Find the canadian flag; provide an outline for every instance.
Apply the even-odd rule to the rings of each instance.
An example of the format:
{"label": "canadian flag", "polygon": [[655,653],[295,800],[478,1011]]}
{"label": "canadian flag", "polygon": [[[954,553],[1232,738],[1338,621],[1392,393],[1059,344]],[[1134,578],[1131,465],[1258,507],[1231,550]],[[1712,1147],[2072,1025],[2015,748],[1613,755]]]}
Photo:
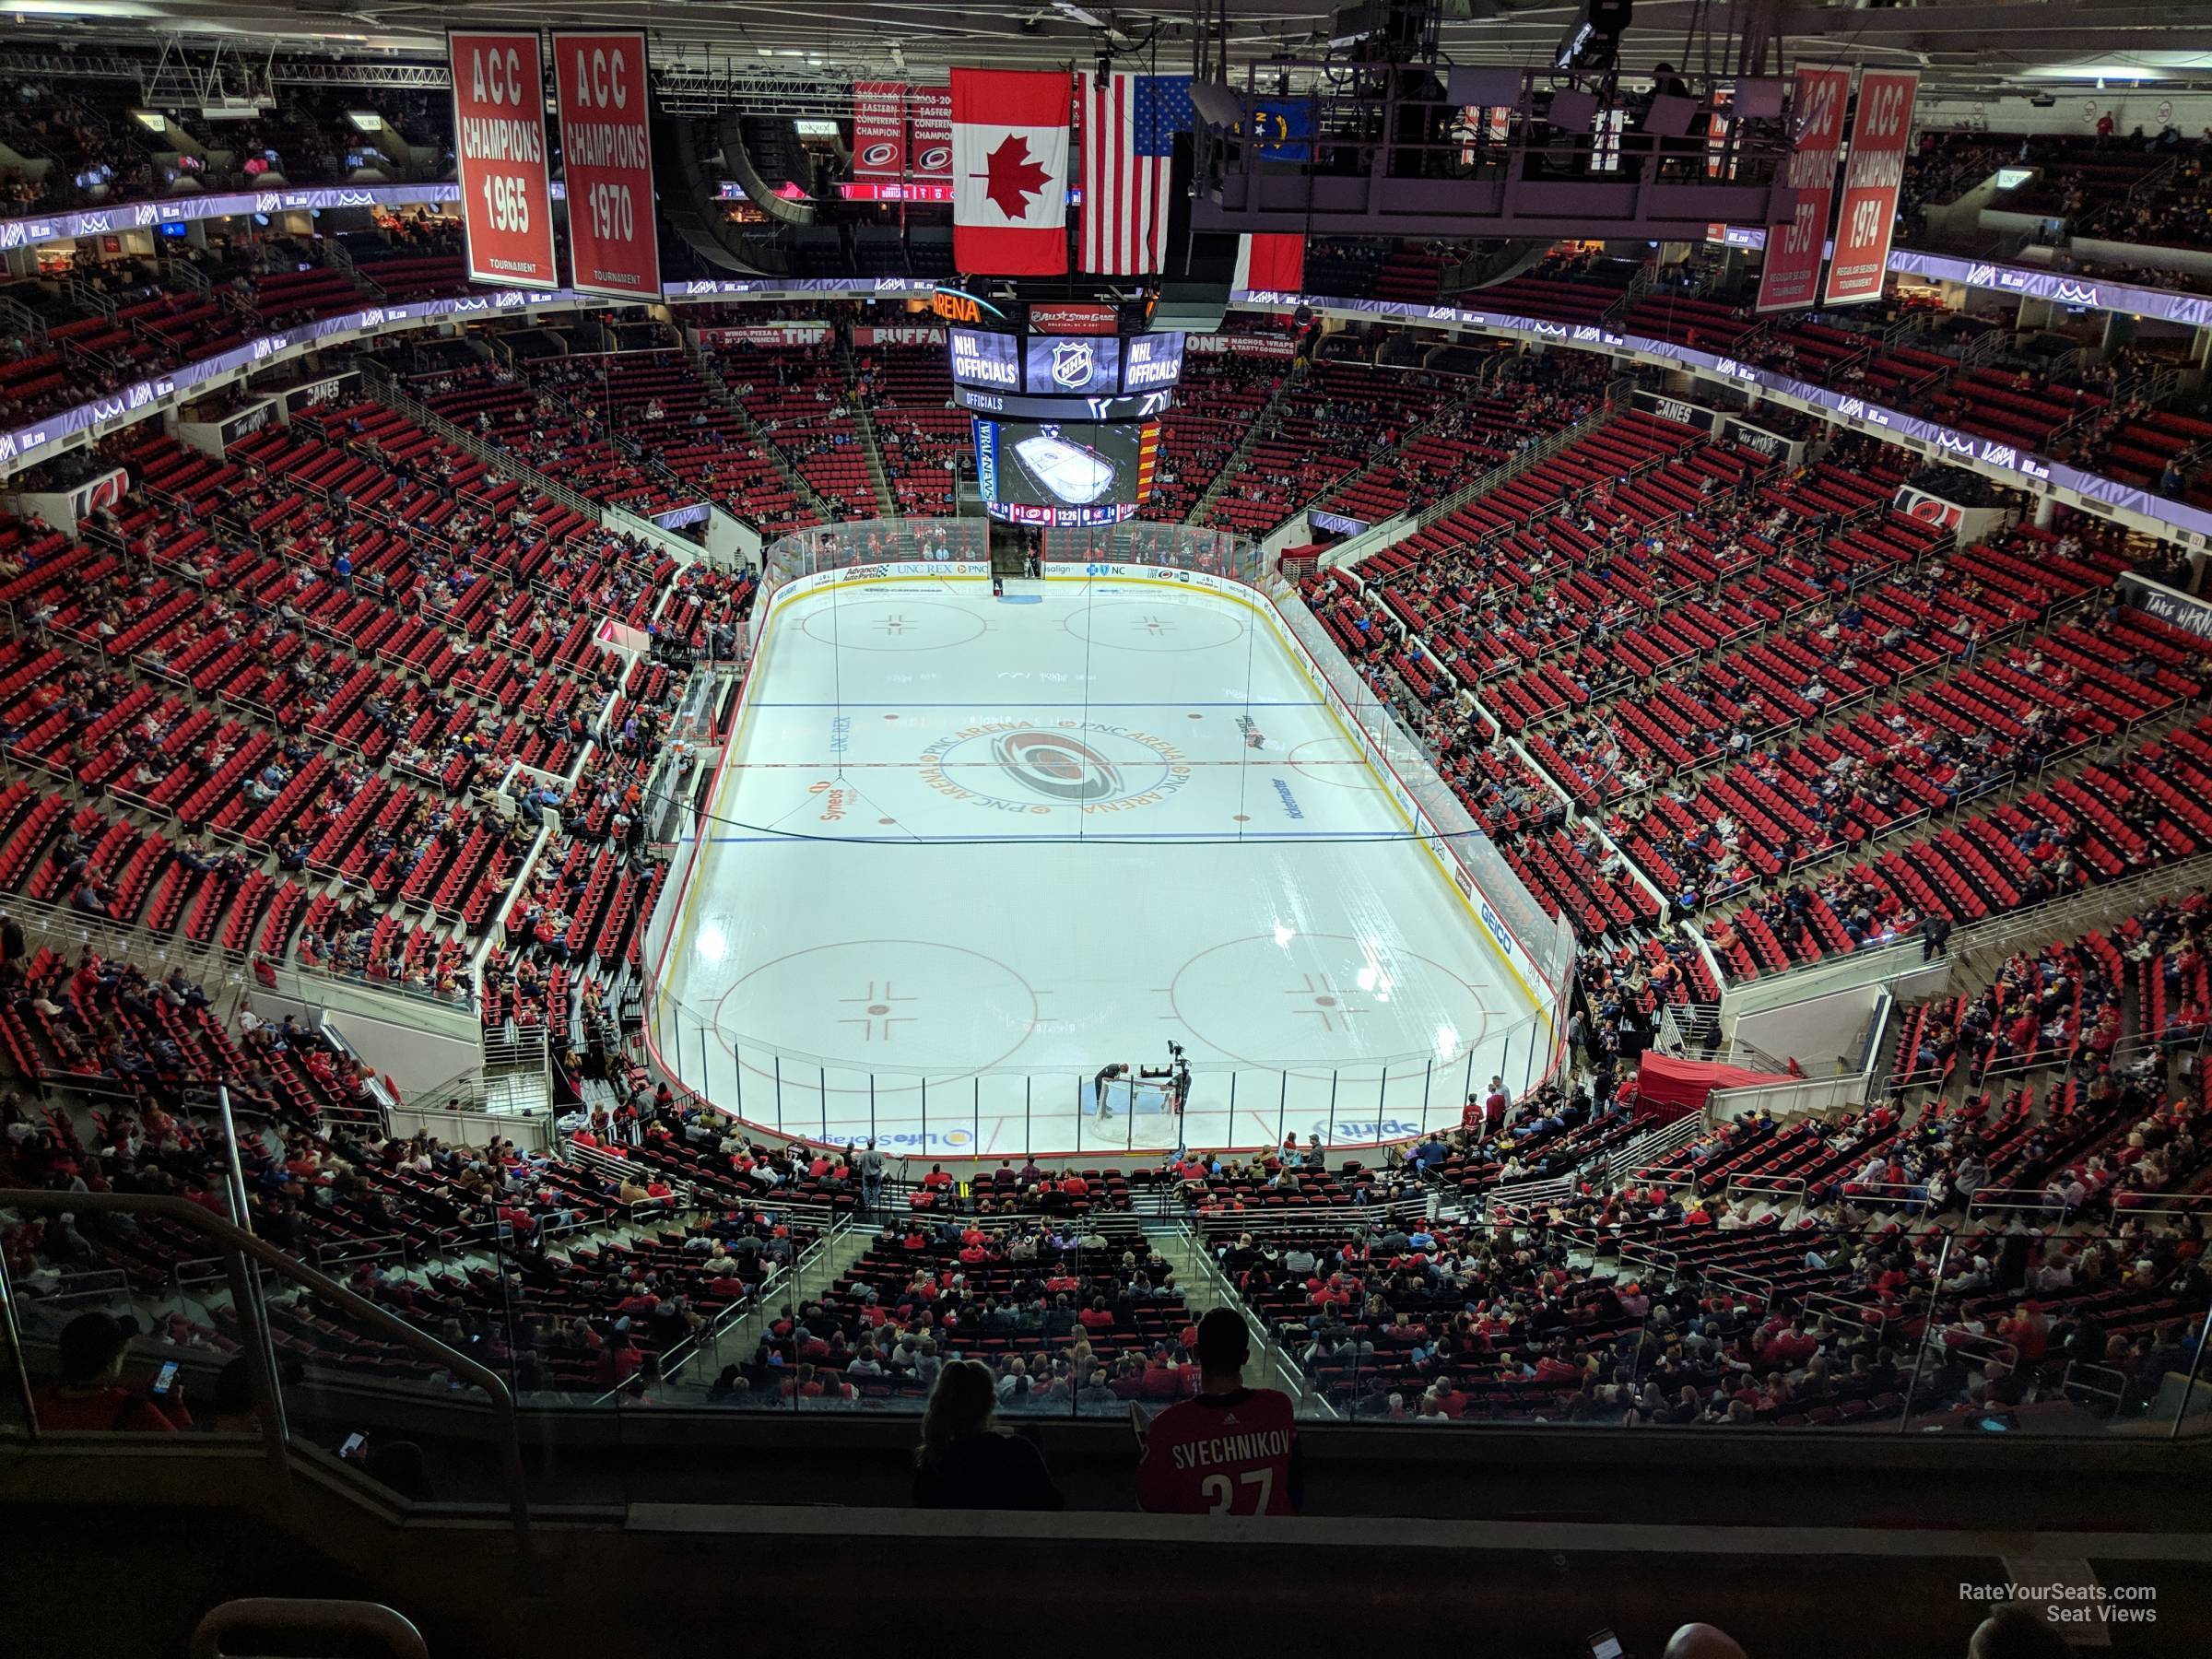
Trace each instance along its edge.
{"label": "canadian flag", "polygon": [[951,76],[954,194],[955,264],[965,274],[1018,275],[1060,274],[1068,271],[1067,213],[1073,84],[1064,73],[955,70]]}

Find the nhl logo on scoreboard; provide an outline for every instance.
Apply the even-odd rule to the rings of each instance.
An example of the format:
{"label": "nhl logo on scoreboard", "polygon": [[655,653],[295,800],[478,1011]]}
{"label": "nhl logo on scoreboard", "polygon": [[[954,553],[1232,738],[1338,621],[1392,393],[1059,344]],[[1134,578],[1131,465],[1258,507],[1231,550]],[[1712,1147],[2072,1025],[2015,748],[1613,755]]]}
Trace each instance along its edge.
{"label": "nhl logo on scoreboard", "polygon": [[1052,372],[1054,382],[1063,387],[1075,388],[1089,385],[1095,372],[1095,348],[1090,341],[1065,341],[1054,344],[1052,356]]}

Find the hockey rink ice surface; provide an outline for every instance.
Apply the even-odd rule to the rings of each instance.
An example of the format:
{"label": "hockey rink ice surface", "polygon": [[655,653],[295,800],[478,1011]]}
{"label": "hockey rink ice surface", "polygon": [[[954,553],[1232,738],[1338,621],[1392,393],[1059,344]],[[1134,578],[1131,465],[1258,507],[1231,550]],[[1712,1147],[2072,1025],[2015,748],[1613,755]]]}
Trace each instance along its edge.
{"label": "hockey rink ice surface", "polygon": [[[1241,601],[1162,582],[1069,577],[1009,583],[1003,601],[981,580],[930,579],[843,583],[791,600],[768,622],[666,956],[657,1039],[664,1061],[722,1108],[783,1132],[839,1141],[867,1136],[919,1158],[1259,1147],[1295,1132],[1353,1145],[1456,1121],[1467,1088],[1500,1071],[1520,1088],[1549,1030],[1269,622]],[[1098,1117],[1092,1077],[1108,1062],[1164,1066],[1171,1040],[1185,1045],[1194,1081],[1183,1120],[1141,1110]]]}

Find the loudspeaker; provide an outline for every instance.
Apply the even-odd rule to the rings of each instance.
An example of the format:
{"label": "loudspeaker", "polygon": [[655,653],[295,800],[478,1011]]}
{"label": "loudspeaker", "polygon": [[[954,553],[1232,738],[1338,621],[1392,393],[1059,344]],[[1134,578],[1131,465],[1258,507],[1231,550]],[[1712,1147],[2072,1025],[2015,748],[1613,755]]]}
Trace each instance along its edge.
{"label": "loudspeaker", "polygon": [[791,201],[776,194],[776,184],[786,181],[770,181],[755,164],[744,130],[744,119],[735,109],[724,109],[717,118],[717,130],[724,162],[756,206],[771,218],[794,225],[812,225],[817,215],[811,203]]}
{"label": "loudspeaker", "polygon": [[1218,333],[1225,316],[1235,271],[1239,237],[1226,232],[1202,232],[1188,236],[1170,234],[1164,265],[1158,282],[1158,300],[1147,326],[1153,330]]}
{"label": "loudspeaker", "polygon": [[1180,330],[1188,333],[1210,334],[1218,332],[1227,312],[1230,287],[1226,277],[1218,281],[1162,280],[1149,326],[1153,331]]}
{"label": "loudspeaker", "polygon": [[746,276],[783,274],[787,261],[772,244],[731,223],[725,207],[713,192],[713,182],[722,171],[712,163],[712,150],[701,147],[700,124],[691,118],[657,114],[653,120],[653,152],[656,193],[663,219],[678,239],[713,267]]}

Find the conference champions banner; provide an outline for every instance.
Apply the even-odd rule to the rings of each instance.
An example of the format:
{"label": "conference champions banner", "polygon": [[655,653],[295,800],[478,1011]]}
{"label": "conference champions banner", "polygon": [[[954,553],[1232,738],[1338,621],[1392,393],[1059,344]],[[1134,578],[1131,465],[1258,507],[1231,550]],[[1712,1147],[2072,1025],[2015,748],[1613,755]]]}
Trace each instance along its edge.
{"label": "conference champions banner", "polygon": [[559,288],[550,203],[550,182],[539,36],[534,31],[448,30],[460,195],[469,277],[474,282],[549,291]]}
{"label": "conference champions banner", "polygon": [[1879,299],[1886,276],[1910,139],[1919,76],[1917,71],[1864,70],[1835,238],[1824,297],[1826,304],[1866,303]]}
{"label": "conference champions banner", "polygon": [[915,182],[950,185],[952,182],[952,99],[949,86],[915,86],[908,88],[907,100],[911,122],[910,172]]}
{"label": "conference champions banner", "polygon": [[858,180],[900,180],[905,177],[909,157],[906,131],[907,88],[903,82],[858,81],[853,84],[853,174]]}
{"label": "conference champions banner", "polygon": [[1851,69],[1845,68],[1800,68],[1795,75],[1794,111],[1798,122],[1785,182],[1799,194],[1792,220],[1773,228],[1768,238],[1755,312],[1761,313],[1808,308],[1818,302],[1823,250],[1835,188],[1844,118],[1849,100]]}
{"label": "conference champions banner", "polygon": [[568,208],[571,287],[582,293],[629,300],[658,301],[661,288],[651,147],[647,45],[643,30],[555,31],[552,37],[564,186]]}

